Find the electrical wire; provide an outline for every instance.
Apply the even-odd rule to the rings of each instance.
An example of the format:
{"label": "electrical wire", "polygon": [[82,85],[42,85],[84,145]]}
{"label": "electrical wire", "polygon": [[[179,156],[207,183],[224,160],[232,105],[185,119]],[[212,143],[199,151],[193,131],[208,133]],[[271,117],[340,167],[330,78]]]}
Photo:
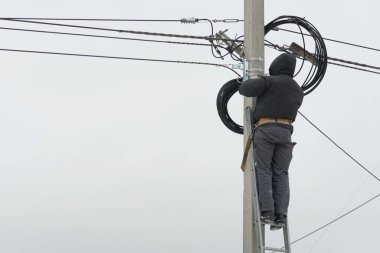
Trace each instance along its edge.
{"label": "electrical wire", "polygon": [[[378,181],[380,181],[380,179],[370,171],[363,165],[345,150],[340,146],[330,137],[319,128],[309,119],[301,112],[299,111],[297,112],[310,124],[324,136],[353,161],[363,169],[371,176],[377,180]],[[306,238],[317,232],[322,229],[332,224],[358,209],[374,200],[380,196],[380,194],[378,194],[370,199],[351,210],[333,220],[322,226],[305,235],[294,241],[290,243],[293,244]]]}
{"label": "electrical wire", "polygon": [[[304,91],[305,95],[311,93],[321,82],[325,74],[327,67],[327,50],[325,44],[321,35],[315,27],[309,22],[306,19],[294,16],[281,16],[268,23],[265,27],[265,34],[273,30],[277,30],[279,26],[287,24],[294,24],[305,29],[313,39],[315,44],[315,52],[314,56],[316,60],[315,64],[312,64],[309,74],[305,81],[301,87]],[[302,37],[304,34],[301,29]]]}
{"label": "electrical wire", "polygon": [[[324,225],[301,237],[297,239],[294,241],[290,242],[290,245],[292,245],[304,239],[325,228],[341,219],[357,210],[362,207],[368,204],[373,201],[379,197],[380,197],[380,194],[377,194],[377,195],[368,200],[356,207],[347,212],[331,221]],[[286,247],[284,246],[281,248],[283,249]],[[272,253],[275,253],[275,251],[272,251]]]}
{"label": "electrical wire", "polygon": [[[368,68],[380,69],[379,67],[373,66],[366,64],[351,61],[335,58],[331,57],[327,57],[329,61],[326,63],[333,65],[349,68],[361,71],[368,72],[376,74],[380,74],[380,72],[373,71],[361,68],[359,68],[343,64],[339,64],[331,61],[338,61],[347,63],[359,66],[364,66]],[[277,45],[267,40],[264,40],[268,43],[264,45],[267,46],[280,52],[293,53],[288,50],[289,47],[288,46],[284,47]],[[293,55],[299,59],[303,59],[302,58],[296,55]]]}
{"label": "electrical wire", "polygon": [[377,194],[377,195],[366,201],[353,209],[338,217],[324,225],[303,236],[292,242],[289,244],[294,244],[308,237],[326,227],[334,223],[348,215],[355,211],[371,202],[380,196],[380,194]]}
{"label": "electrical wire", "polygon": [[[0,17],[0,19],[9,19],[30,20],[38,20],[65,21],[102,21],[121,22],[180,22],[184,19],[130,19],[121,19],[99,18],[55,18],[29,17]],[[219,20],[217,19],[213,19],[212,22],[217,23],[223,22],[224,23],[235,23],[242,22],[245,20],[237,19],[223,19]]]}
{"label": "electrical wire", "polygon": [[181,22],[181,19],[117,19],[97,18],[51,18],[31,17],[32,18],[24,17],[0,17],[0,19],[7,19],[11,20],[15,19],[22,20],[38,20],[65,21],[103,21],[122,22]]}
{"label": "electrical wire", "polygon": [[[300,67],[298,71],[293,77],[296,77],[301,71],[304,65],[305,61],[306,52],[304,49],[303,53],[302,62]],[[303,48],[306,48],[305,38],[304,34],[300,25],[299,24],[297,25],[299,29],[302,36]],[[310,75],[310,72],[309,73]],[[305,81],[306,83],[306,80]]]}
{"label": "electrical wire", "polygon": [[[181,22],[181,19],[118,19],[96,18],[52,18],[30,17],[0,17],[0,19],[7,20],[5,19],[11,20],[16,19],[21,20],[25,20],[58,21],[94,21],[127,22]],[[324,40],[347,45],[361,48],[380,52],[380,49],[375,48],[373,47],[365,46],[357,44],[334,39],[323,37]],[[212,22],[217,23],[223,22],[224,23],[233,23],[244,22],[244,19],[213,19]],[[282,28],[278,28],[278,30],[284,31],[297,34],[301,34],[301,32],[294,31],[287,29]],[[303,34],[306,36],[312,36],[307,34]]]}
{"label": "electrical wire", "polygon": [[[105,31],[110,31],[122,33],[142,34],[146,35],[157,36],[161,36],[182,38],[201,39],[208,40],[211,44],[210,48],[214,57],[220,59],[225,59],[223,58],[231,52],[227,52],[224,56],[218,48],[222,48],[228,51],[228,50],[220,45],[216,45],[212,42],[216,39],[214,35],[214,28],[213,23],[210,19],[202,18],[196,18],[176,20],[170,20],[173,21],[178,21],[182,23],[196,23],[200,21],[205,21],[209,23],[211,28],[211,35],[207,37],[208,36],[201,36],[183,35],[175,34],[155,33],[139,31],[123,30],[96,27],[72,25],[66,24],[62,24],[46,22],[33,21],[24,19],[13,19],[9,18],[1,19],[0,20],[20,22],[48,25],[59,26],[84,29],[91,29]],[[142,20],[145,21],[152,21],[152,20]],[[236,41],[235,39],[230,41]],[[51,18],[47,20],[52,20]],[[140,19],[136,21],[141,21]],[[232,57],[234,60],[236,58]],[[153,20],[154,21],[158,20]],[[179,44],[181,43],[176,43]]]}
{"label": "electrical wire", "polygon": [[[340,212],[336,215],[338,216],[342,215],[354,198],[361,189],[367,182],[369,177],[370,177],[368,174],[367,176],[356,189],[349,199],[347,201],[340,210]],[[329,228],[326,228],[315,242],[307,253],[311,253],[314,249],[316,246],[322,239],[326,234],[328,232]],[[375,170],[377,168],[380,163],[380,161],[378,161],[374,167],[373,169]]]}
{"label": "electrical wire", "polygon": [[[218,49],[218,45],[215,45],[213,40],[208,41],[211,43],[211,49],[212,55],[216,58],[224,60],[224,58],[227,54],[226,55],[222,55],[221,51]],[[212,21],[208,19],[203,18],[201,19],[196,19],[196,21],[205,21],[209,22],[209,23],[211,27],[211,33],[210,38],[214,38],[214,27]],[[218,56],[214,53],[216,52],[219,56]],[[219,47],[221,47],[220,45]]]}
{"label": "electrical wire", "polygon": [[4,27],[0,27],[0,30],[6,30],[17,31],[28,32],[41,33],[52,34],[61,35],[80,36],[85,37],[104,38],[109,39],[130,40],[134,41],[151,42],[163,43],[176,44],[190,45],[199,46],[205,46],[209,47],[213,46],[211,44],[199,43],[182,42],[178,41],[155,40],[149,39],[144,39],[132,38],[122,37],[108,36],[89,34],[72,33],[64,32],[59,32],[42,30],[24,29],[16,28]]}
{"label": "electrical wire", "polygon": [[[214,40],[218,40],[217,39],[212,37],[213,36],[201,36],[189,35],[175,34],[161,33],[153,32],[137,31],[131,30],[115,29],[98,27],[90,26],[85,26],[73,25],[57,23],[46,22],[34,21],[27,20],[7,19],[0,19],[1,20],[15,22],[19,22],[35,24],[64,27],[72,28],[85,29],[113,32],[124,33],[138,34],[142,35],[157,36],[172,37],[190,39],[198,39],[210,41]],[[229,41],[237,41],[232,39]],[[228,40],[226,39],[221,39],[226,41]]]}
{"label": "electrical wire", "polygon": [[378,181],[380,182],[380,179],[375,175],[368,169],[363,165],[356,159],[351,155],[344,149],[339,145],[330,137],[325,133],[318,127],[309,119],[302,113],[299,111],[297,112],[310,124],[318,131],[324,136],[339,149],[347,156],[364,170],[374,178]]}
{"label": "electrical wire", "polygon": [[348,65],[340,64],[332,62],[328,62],[328,64],[334,65],[342,67],[349,68],[361,71],[368,72],[376,74],[380,74],[380,72],[373,71],[361,68],[353,67]]}
{"label": "electrical wire", "polygon": [[[44,30],[24,29],[5,27],[0,27],[1,30],[9,30],[14,31],[31,32],[40,33],[53,34],[62,35],[79,36],[86,37],[103,38],[110,39],[129,40],[133,41],[152,42],[163,43],[174,44],[191,45],[198,46],[217,47],[222,48],[231,52],[234,52],[235,49],[242,45],[242,43],[237,45],[236,48],[228,49],[219,45],[212,44],[198,43],[175,41],[158,40],[146,39],[130,38],[124,37],[106,36],[102,35],[86,34],[75,33],[61,32],[48,31]],[[380,69],[379,67],[372,66],[368,65],[340,59],[329,57],[327,58],[331,59],[336,60],[370,68]],[[377,72],[368,70],[335,63],[331,62],[327,62],[330,64],[354,69],[368,72],[378,74],[380,74],[380,72]],[[268,46],[273,46],[273,48],[280,48],[279,46],[275,45],[269,41],[265,40],[272,45],[265,44]],[[240,61],[242,58],[233,58],[235,54],[231,54],[231,57],[235,60]],[[286,52],[286,50],[282,49],[280,51]],[[223,55],[224,58],[227,54]],[[217,55],[216,58],[220,58]]]}
{"label": "electrical wire", "polygon": [[44,54],[53,55],[74,56],[84,57],[99,58],[113,59],[128,60],[145,61],[156,62],[175,63],[188,64],[205,65],[218,67],[222,67],[228,69],[233,72],[237,75],[239,76],[241,75],[227,65],[229,64],[220,64],[205,62],[184,61],[174,60],[159,59],[143,58],[128,57],[108,56],[100,55],[84,54],[70,53],[54,52],[44,51],[26,50],[12,49],[8,49],[0,48],[0,51],[17,52],[25,53]]}
{"label": "electrical wire", "polygon": [[196,43],[177,41],[157,40],[140,39],[134,38],[121,37],[109,36],[90,34],[77,33],[59,32],[50,31],[42,30],[24,29],[7,27],[0,27],[0,30],[6,30],[15,31],[28,32],[41,33],[54,34],[63,35],[78,36],[87,37],[100,38],[109,39],[130,40],[136,41],[151,42],[166,43],[173,44],[179,44],[197,46],[204,46],[211,47],[211,45],[210,44],[200,43]]}
{"label": "electrical wire", "polygon": [[202,19],[196,19],[200,21],[205,21],[209,22],[209,23],[211,27],[211,34],[213,37],[214,33],[214,28],[213,24],[211,20],[204,18],[200,18]]}
{"label": "electrical wire", "polygon": [[330,57],[328,57],[328,60],[336,61],[345,63],[353,65],[355,65],[367,68],[371,68],[375,69],[380,70],[380,67],[378,67],[366,64],[350,61],[342,59]]}
{"label": "electrical wire", "polygon": [[[327,38],[322,37],[325,41],[329,41],[333,42],[347,45],[361,48],[371,50],[380,52],[380,49],[375,48],[367,46],[365,46],[348,42],[346,42],[338,40]],[[278,30],[284,31],[297,34],[301,34],[299,32],[286,29],[282,28],[278,28]],[[311,36],[307,34],[306,34],[306,36]]]}

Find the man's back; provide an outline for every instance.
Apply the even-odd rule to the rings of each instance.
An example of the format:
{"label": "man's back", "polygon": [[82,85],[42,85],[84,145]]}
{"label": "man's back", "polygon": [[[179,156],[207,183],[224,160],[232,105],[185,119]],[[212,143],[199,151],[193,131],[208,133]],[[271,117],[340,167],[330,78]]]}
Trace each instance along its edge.
{"label": "man's back", "polygon": [[270,76],[265,78],[266,84],[266,91],[262,94],[257,97],[257,104],[254,116],[255,120],[262,118],[285,118],[294,121],[296,117],[298,109],[301,105],[303,100],[303,91],[290,75],[280,74],[281,75]]}
{"label": "man's back", "polygon": [[297,112],[303,101],[303,91],[293,78],[296,64],[296,57],[286,54],[282,54],[272,62],[269,71],[271,76],[250,80],[243,82],[239,89],[239,93],[245,96],[252,97],[257,97],[257,101],[254,115],[255,125],[253,140],[256,175],[261,216],[262,221],[272,223],[271,229],[280,229],[286,222],[290,193],[289,186],[288,170],[292,157],[292,153],[295,143],[293,143],[291,137],[293,130],[292,122],[296,119]]}
{"label": "man's back", "polygon": [[296,62],[295,58],[287,54],[282,54],[273,61],[269,70],[270,76],[249,80],[244,82],[239,89],[239,94],[249,97],[257,97],[257,102],[254,117],[255,122],[260,118],[284,118],[294,121],[296,117],[298,109],[301,105],[303,100],[303,91],[294,79],[292,78],[294,74]]}

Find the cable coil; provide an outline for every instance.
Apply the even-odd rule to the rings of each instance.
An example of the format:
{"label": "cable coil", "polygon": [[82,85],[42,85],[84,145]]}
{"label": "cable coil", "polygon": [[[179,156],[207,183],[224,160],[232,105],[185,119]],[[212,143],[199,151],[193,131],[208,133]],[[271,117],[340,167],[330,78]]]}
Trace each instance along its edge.
{"label": "cable coil", "polygon": [[[304,35],[302,31],[301,27],[305,29],[310,35],[313,39],[315,43],[315,48],[314,57],[316,61],[311,67],[309,73],[301,87],[304,91],[305,96],[310,93],[319,85],[323,78],[325,74],[327,67],[327,61],[328,59],[326,46],[323,38],[317,29],[309,22],[306,19],[294,16],[281,16],[268,23],[265,27],[265,35],[272,30],[282,25],[287,24],[294,24],[298,26],[301,32],[302,38],[304,42]],[[293,53],[289,50],[284,50],[289,53]],[[305,48],[305,42],[303,46]]]}
{"label": "cable coil", "polygon": [[[298,26],[301,32],[303,41],[304,41],[304,36],[301,27],[307,31],[314,40],[315,44],[315,51],[314,55],[315,61],[312,65],[307,76],[301,87],[306,95],[312,92],[321,82],[325,74],[327,67],[327,50],[323,38],[316,28],[309,22],[303,18],[292,16],[281,16],[268,23],[265,27],[265,35],[272,30],[276,29],[280,26],[286,24],[294,24]],[[219,116],[225,126],[232,131],[239,134],[243,134],[244,130],[242,126],[236,123],[230,116],[228,112],[228,103],[231,97],[237,92],[242,81],[242,79],[233,79],[224,84],[221,88],[218,94],[216,103]],[[294,53],[289,48],[285,49],[271,43],[270,43],[273,48],[292,54]],[[299,73],[304,65],[304,58],[300,69],[296,75]],[[303,46],[305,51],[305,41]]]}
{"label": "cable coil", "polygon": [[238,79],[234,79],[229,81],[223,85],[218,94],[217,99],[217,108],[219,116],[225,126],[232,131],[238,134],[243,134],[244,130],[242,126],[236,123],[229,115],[227,106],[230,99],[239,89],[239,86],[242,81],[242,78]]}

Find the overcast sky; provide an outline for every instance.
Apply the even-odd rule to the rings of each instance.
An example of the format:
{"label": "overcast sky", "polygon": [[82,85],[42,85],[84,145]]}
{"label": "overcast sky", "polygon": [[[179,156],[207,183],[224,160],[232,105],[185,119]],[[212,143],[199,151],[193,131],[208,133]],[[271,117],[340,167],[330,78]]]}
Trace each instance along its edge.
{"label": "overcast sky", "polygon": [[[105,252],[162,253],[221,253],[242,252],[242,217],[243,175],[239,167],[243,151],[243,137],[229,131],[218,118],[215,102],[220,87],[235,76],[233,72],[217,67],[29,54],[0,51],[0,70],[0,252],[9,253],[101,253]],[[380,184],[335,147],[302,118],[298,116],[293,137],[297,144],[290,170],[291,198],[289,213],[291,239],[295,240],[321,226],[379,193]],[[322,84],[305,99],[301,111],[338,143],[376,175],[380,177],[379,134],[380,76],[330,65]],[[1,0],[0,17],[112,18],[151,19],[178,19],[189,17],[216,19],[243,18],[243,1],[203,0],[184,1],[164,0],[117,1]],[[224,61],[214,59],[209,48],[203,47],[41,34],[1,30],[1,48],[163,59],[234,63],[229,57]],[[281,15],[294,15],[307,18],[325,37],[380,48],[380,37],[377,31],[379,2],[374,0],[352,1],[290,1],[266,1],[265,16],[266,23]],[[293,245],[293,252],[378,252],[380,199],[376,200],[323,230]],[[150,23],[60,22],[121,29],[210,36],[210,24]],[[380,66],[379,52],[326,42],[329,56]],[[142,38],[138,36],[0,21],[0,26]],[[243,114],[242,98],[237,95],[231,99],[229,109],[235,120],[241,123]],[[302,40],[297,35],[281,32],[272,32],[273,42],[280,45]],[[230,36],[242,35],[243,23],[229,24],[219,23],[214,25],[216,31],[227,29]],[[282,246],[281,232],[272,232],[270,246]],[[278,52],[266,48],[266,69]]]}

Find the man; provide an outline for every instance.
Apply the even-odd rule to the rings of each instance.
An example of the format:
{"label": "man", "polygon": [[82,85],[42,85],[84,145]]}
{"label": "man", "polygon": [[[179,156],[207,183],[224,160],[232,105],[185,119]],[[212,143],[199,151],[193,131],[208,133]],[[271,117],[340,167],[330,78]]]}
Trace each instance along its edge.
{"label": "man", "polygon": [[274,60],[271,65],[269,70],[270,76],[245,81],[239,88],[239,93],[247,97],[257,97],[256,107],[253,117],[255,126],[253,138],[253,148],[255,159],[255,164],[259,202],[261,213],[261,218],[264,223],[272,224],[271,230],[279,229],[286,224],[287,212],[289,204],[289,187],[288,170],[292,156],[292,152],[294,144],[291,140],[291,135],[293,131],[292,123],[296,118],[297,112],[303,101],[303,91],[293,78],[296,64],[296,58],[289,54],[283,53]]}

